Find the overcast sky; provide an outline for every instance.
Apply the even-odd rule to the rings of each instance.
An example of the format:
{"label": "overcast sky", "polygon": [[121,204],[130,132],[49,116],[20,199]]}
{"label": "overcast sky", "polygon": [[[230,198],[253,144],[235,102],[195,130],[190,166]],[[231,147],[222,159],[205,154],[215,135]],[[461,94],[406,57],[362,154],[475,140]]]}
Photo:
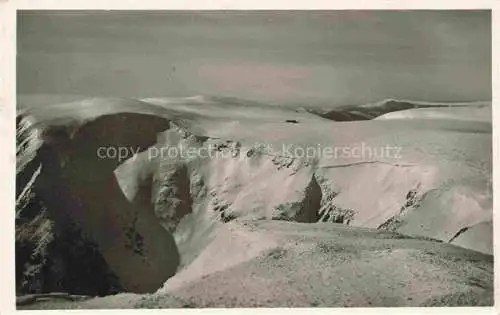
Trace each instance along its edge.
{"label": "overcast sky", "polygon": [[22,12],[18,17],[18,94],[73,94],[91,96],[157,97],[164,96],[188,96],[204,94],[231,96],[278,103],[330,104],[337,105],[365,103],[391,97],[420,100],[445,101],[491,100],[491,21],[489,11],[340,11],[296,12],[231,12],[110,13],[105,11],[84,14],[80,13]]}

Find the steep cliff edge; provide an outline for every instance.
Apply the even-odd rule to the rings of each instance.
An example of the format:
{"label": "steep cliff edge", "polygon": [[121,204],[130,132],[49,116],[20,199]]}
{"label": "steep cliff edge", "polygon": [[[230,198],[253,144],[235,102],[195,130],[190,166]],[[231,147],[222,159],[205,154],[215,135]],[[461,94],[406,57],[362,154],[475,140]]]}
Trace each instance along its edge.
{"label": "steep cliff edge", "polygon": [[[365,228],[390,232],[390,238],[403,234],[419,239],[432,248],[447,242],[492,255],[492,234],[484,231],[492,219],[491,162],[491,122],[459,120],[450,115],[445,119],[392,119],[341,123],[329,121],[308,113],[279,108],[258,108],[237,104],[237,110],[215,100],[191,99],[150,100],[96,99],[29,110],[18,116],[16,240],[17,289],[19,294],[60,291],[90,295],[106,295],[123,291],[140,293],[151,292],[187,294],[185,286],[253,262],[265,253],[279,247],[281,228],[291,226],[304,233],[304,240],[299,240],[293,253],[304,253],[301,243],[318,230],[325,230],[329,221],[335,231],[342,223],[355,233]],[[247,233],[254,224],[260,227],[258,233]],[[411,261],[413,256],[394,254],[401,259]],[[366,237],[379,237],[369,232]],[[423,295],[418,303],[427,301]],[[298,123],[286,123],[290,118]],[[391,304],[380,300],[379,305]]]}

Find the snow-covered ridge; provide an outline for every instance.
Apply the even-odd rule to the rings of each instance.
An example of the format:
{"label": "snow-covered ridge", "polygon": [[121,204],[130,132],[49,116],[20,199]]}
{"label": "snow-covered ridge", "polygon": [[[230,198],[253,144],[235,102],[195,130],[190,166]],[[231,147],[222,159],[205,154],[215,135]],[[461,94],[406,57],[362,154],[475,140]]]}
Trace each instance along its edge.
{"label": "snow-covered ridge", "polygon": [[386,99],[377,102],[359,105],[343,106],[330,109],[325,109],[321,112],[317,110],[309,110],[321,117],[336,121],[342,121],[365,120],[374,119],[383,115],[411,109],[435,109],[442,108],[442,110],[448,109],[452,110],[462,108],[475,108],[482,109],[491,108],[491,101],[459,102],[433,102],[406,100],[390,99]]}
{"label": "snow-covered ridge", "polygon": [[449,107],[427,108],[419,108],[397,111],[388,113],[375,118],[376,120],[389,119],[443,119],[462,120],[490,122],[492,121],[492,109],[490,105],[486,104],[485,105],[475,106],[477,105],[469,106],[455,106]]}
{"label": "snow-covered ridge", "polygon": [[[236,232],[226,231],[226,225],[235,222],[288,221],[306,223],[327,222],[348,225],[352,227],[394,232],[456,244],[487,253],[493,251],[488,233],[478,233],[478,229],[491,228],[492,214],[491,170],[491,125],[478,121],[454,119],[422,119],[418,121],[394,119],[337,123],[309,113],[274,107],[231,106],[228,98],[219,103],[202,98],[162,99],[141,99],[98,98],[33,109],[24,112],[18,121],[18,190],[21,219],[15,224],[18,229],[42,229],[47,221],[36,215],[40,204],[50,213],[66,212],[68,217],[56,218],[56,222],[76,221],[100,249],[105,263],[128,291],[143,292],[157,288],[180,268],[193,268],[193,275],[169,282],[178,284],[188,278],[193,281],[203,276],[251,259],[270,248],[251,245],[260,237],[245,236],[245,246],[253,247],[237,259],[221,265],[212,259],[213,244]],[[259,152],[256,144],[267,144],[275,148],[290,143],[300,146],[366,147],[375,149],[390,145],[401,149],[401,157],[364,156],[336,158],[320,156],[314,162],[300,157],[286,156],[281,151]],[[149,148],[187,147],[227,152],[223,159],[195,156],[191,158],[149,155]],[[96,149],[103,147],[140,147],[139,153],[123,161],[96,158]],[[141,270],[141,280],[129,270]],[[42,189],[49,182],[53,189]],[[121,227],[131,233],[120,234]],[[214,268],[204,269],[207,263]],[[144,256],[150,265],[144,265]],[[27,193],[33,187],[34,194]]]}
{"label": "snow-covered ridge", "polygon": [[445,106],[449,107],[460,106],[491,106],[491,101],[480,101],[458,102],[434,102],[413,100],[405,99],[400,99],[388,98],[377,102],[364,104],[359,106],[368,108],[371,107],[383,107],[388,105],[386,104],[397,103],[406,103],[413,104],[417,107],[428,106],[441,107]]}

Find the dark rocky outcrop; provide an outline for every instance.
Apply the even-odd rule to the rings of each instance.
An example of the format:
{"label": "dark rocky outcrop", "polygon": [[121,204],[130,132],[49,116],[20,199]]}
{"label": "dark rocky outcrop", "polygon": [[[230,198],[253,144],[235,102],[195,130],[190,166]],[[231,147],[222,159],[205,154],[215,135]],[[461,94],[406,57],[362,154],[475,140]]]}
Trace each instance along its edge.
{"label": "dark rocky outcrop", "polygon": [[[62,127],[43,129],[42,143],[31,161],[20,171],[22,177],[29,178],[29,170],[41,165],[40,173],[30,188],[31,192],[16,210],[19,214],[16,224],[16,257],[18,293],[26,293],[58,291],[91,295],[103,295],[124,290],[134,292],[152,292],[162,285],[164,281],[175,273],[179,262],[179,257],[173,237],[158,223],[153,210],[130,203],[123,194],[113,172],[121,162],[115,158],[101,158],[96,153],[100,147],[135,148],[142,152],[156,141],[156,135],[169,127],[169,122],[162,118],[143,114],[124,113],[102,116],[83,124],[76,130],[69,130]],[[22,186],[17,187],[19,195]]]}

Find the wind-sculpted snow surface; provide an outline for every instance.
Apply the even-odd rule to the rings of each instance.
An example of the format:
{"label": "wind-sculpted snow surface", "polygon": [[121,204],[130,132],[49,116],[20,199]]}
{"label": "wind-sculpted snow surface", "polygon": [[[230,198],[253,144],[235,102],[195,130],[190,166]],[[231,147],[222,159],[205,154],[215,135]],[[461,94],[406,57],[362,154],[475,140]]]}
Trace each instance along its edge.
{"label": "wind-sculpted snow surface", "polygon": [[[477,103],[435,108],[442,114],[439,118],[388,119],[342,122],[331,121],[305,111],[226,98],[194,97],[134,100],[116,99],[97,99],[27,110],[18,118],[17,239],[18,292],[23,293],[62,291],[78,294],[102,295],[120,291],[151,292],[161,288],[153,298],[169,300],[140,299],[145,307],[169,307],[181,300],[199,306],[394,306],[439,304],[466,293],[487,298],[449,303],[478,305],[491,303],[492,261],[491,121],[484,119],[461,119],[460,115],[470,109],[492,110],[486,105]],[[385,267],[384,279],[393,291],[399,284],[406,295],[394,296],[382,290],[380,281],[374,278],[356,281],[351,276],[331,281],[299,298],[297,294],[305,288],[292,284],[312,275],[299,271],[304,269],[319,270],[327,261],[333,274],[355,274],[340,262],[328,259],[323,254],[302,258],[316,245],[320,251],[334,246],[339,259],[356,261],[360,273],[383,274],[380,268],[390,261],[414,266],[406,271]],[[283,281],[291,281],[289,290],[265,298],[251,288],[237,291],[235,283],[249,277],[255,289],[266,279],[283,288]],[[374,106],[359,106],[369,111],[387,112],[436,104],[390,100]],[[82,277],[53,283],[57,276],[65,280],[71,273],[84,274],[85,266],[93,266],[98,285],[94,287]],[[426,282],[434,267],[463,271],[440,282]],[[465,259],[453,260],[454,255],[473,257],[482,265],[477,271]],[[76,259],[70,247],[83,249],[94,254]],[[370,242],[371,253],[360,258],[362,242]],[[467,277],[480,277],[481,289],[474,289]],[[354,289],[350,297],[334,295],[349,288]],[[327,233],[337,233],[338,241],[323,239]],[[414,293],[425,281],[427,294]],[[397,250],[393,250],[386,239],[397,239]],[[415,279],[417,270],[422,270],[422,284]],[[93,300],[80,303],[106,306]],[[382,259],[383,249],[393,256]],[[444,243],[451,243],[468,249],[460,249]],[[360,296],[359,289],[371,285]],[[188,295],[201,296],[195,302]],[[220,283],[220,290],[210,287]]]}

